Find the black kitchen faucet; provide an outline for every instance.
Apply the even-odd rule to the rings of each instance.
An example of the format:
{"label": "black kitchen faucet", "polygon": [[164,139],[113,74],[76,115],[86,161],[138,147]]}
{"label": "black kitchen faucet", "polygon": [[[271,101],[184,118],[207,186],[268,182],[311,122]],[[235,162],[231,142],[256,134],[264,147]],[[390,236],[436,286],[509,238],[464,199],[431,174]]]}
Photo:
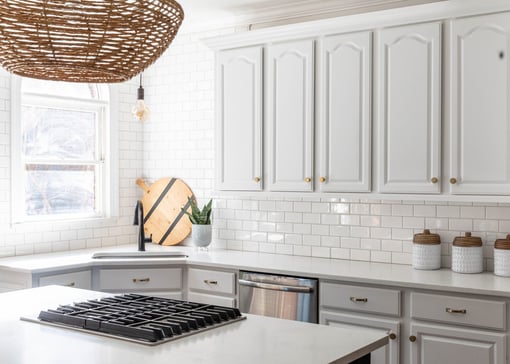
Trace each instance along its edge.
{"label": "black kitchen faucet", "polygon": [[133,225],[138,225],[139,227],[138,242],[138,251],[145,251],[145,243],[148,242],[152,242],[152,233],[149,238],[145,238],[144,223],[144,218],[143,205],[141,201],[139,200],[138,199],[135,208],[135,213],[134,218]]}

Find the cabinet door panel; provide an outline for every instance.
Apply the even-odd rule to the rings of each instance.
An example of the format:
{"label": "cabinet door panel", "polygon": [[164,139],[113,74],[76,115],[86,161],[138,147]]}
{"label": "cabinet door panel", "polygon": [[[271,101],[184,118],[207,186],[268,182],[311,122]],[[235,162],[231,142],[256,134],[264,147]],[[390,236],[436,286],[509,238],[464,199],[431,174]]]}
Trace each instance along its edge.
{"label": "cabinet door panel", "polygon": [[269,46],[269,84],[267,89],[268,101],[268,111],[269,169],[269,189],[275,191],[311,191],[313,187],[312,179],[313,149],[313,104],[314,44],[313,40],[297,41]]}
{"label": "cabinet door panel", "polygon": [[417,193],[440,193],[440,184],[432,178],[440,179],[440,156],[441,68],[441,23],[429,23],[386,29],[381,31],[378,52],[380,59],[379,79],[380,83],[378,109],[379,143],[379,191],[384,192]]}
{"label": "cabinet door panel", "polygon": [[327,37],[323,40],[323,48],[321,52],[322,65],[321,96],[320,100],[321,104],[320,153],[320,175],[322,179],[320,186],[321,191],[338,192],[366,192],[370,190],[371,149],[370,145],[371,121],[371,46],[372,33],[368,32]]}
{"label": "cabinet door panel", "polygon": [[400,325],[399,321],[375,318],[355,315],[321,310],[320,315],[320,323],[333,326],[342,327],[365,327],[379,329],[383,330],[388,333],[392,333],[396,335],[395,339],[389,341],[388,345],[377,350],[371,353],[371,364],[399,364],[399,349],[400,337],[399,332]]}
{"label": "cabinet door panel", "polygon": [[218,53],[217,88],[218,101],[217,110],[218,115],[217,134],[217,151],[218,159],[217,178],[218,190],[260,190],[262,186],[262,47],[252,47],[225,51]]}
{"label": "cabinet door panel", "polygon": [[451,75],[452,79],[451,136],[450,144],[451,152],[451,166],[450,177],[456,178],[456,184],[450,184],[452,194],[510,194],[510,125],[508,105],[510,74],[509,70],[510,64],[510,13],[504,13],[452,21],[452,62]]}
{"label": "cabinet door panel", "polygon": [[436,364],[440,363],[457,364],[475,363],[478,364],[504,364],[506,359],[506,335],[479,331],[455,328],[451,328],[444,326],[432,325],[411,324],[411,335],[416,336],[416,341],[411,344],[411,352],[412,364]]}

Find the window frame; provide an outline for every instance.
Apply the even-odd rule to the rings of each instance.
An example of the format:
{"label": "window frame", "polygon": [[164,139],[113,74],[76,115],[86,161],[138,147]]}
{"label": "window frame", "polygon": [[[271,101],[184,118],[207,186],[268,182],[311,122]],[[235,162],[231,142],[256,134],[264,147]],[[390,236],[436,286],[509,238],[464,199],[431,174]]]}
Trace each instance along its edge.
{"label": "window frame", "polygon": [[[25,195],[23,179],[25,163],[22,157],[22,141],[21,118],[22,96],[21,91],[22,77],[11,75],[11,215],[11,224],[19,224],[37,222],[59,221],[68,222],[80,220],[93,220],[117,217],[119,200],[118,192],[118,113],[117,109],[118,101],[118,86],[106,84],[103,90],[108,94],[98,100],[88,100],[80,98],[50,95],[46,96],[29,92],[25,94],[34,102],[30,104],[39,104],[45,108],[51,105],[41,101],[52,100],[58,108],[68,110],[92,110],[91,104],[97,106],[96,112],[100,112],[97,128],[98,138],[98,158],[93,161],[98,165],[96,180],[99,184],[96,195],[97,213],[38,215],[30,216],[25,213]],[[84,165],[84,161],[79,161],[77,165]],[[68,160],[61,163],[69,166]],[[59,164],[55,160],[50,164]]]}

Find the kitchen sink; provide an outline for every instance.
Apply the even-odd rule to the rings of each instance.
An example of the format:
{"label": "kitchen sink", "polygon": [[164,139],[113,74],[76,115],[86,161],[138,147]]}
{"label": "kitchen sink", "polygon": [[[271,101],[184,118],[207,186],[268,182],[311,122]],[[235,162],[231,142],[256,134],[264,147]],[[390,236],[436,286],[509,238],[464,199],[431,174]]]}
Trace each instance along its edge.
{"label": "kitchen sink", "polygon": [[169,252],[149,251],[134,251],[130,252],[96,252],[92,254],[92,259],[159,259],[181,259],[189,257],[182,252],[174,251]]}

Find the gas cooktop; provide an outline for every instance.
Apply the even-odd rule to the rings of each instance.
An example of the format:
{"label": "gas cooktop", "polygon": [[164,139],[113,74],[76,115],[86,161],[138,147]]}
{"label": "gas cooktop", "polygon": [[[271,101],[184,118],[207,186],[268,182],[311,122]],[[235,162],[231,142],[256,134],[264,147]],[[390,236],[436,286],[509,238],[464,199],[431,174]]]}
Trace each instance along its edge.
{"label": "gas cooktop", "polygon": [[72,329],[149,345],[155,345],[180,338],[235,322],[245,319],[237,308],[212,305],[134,294],[123,294],[60,306],[55,309],[42,310],[37,317],[21,317],[22,320]]}

